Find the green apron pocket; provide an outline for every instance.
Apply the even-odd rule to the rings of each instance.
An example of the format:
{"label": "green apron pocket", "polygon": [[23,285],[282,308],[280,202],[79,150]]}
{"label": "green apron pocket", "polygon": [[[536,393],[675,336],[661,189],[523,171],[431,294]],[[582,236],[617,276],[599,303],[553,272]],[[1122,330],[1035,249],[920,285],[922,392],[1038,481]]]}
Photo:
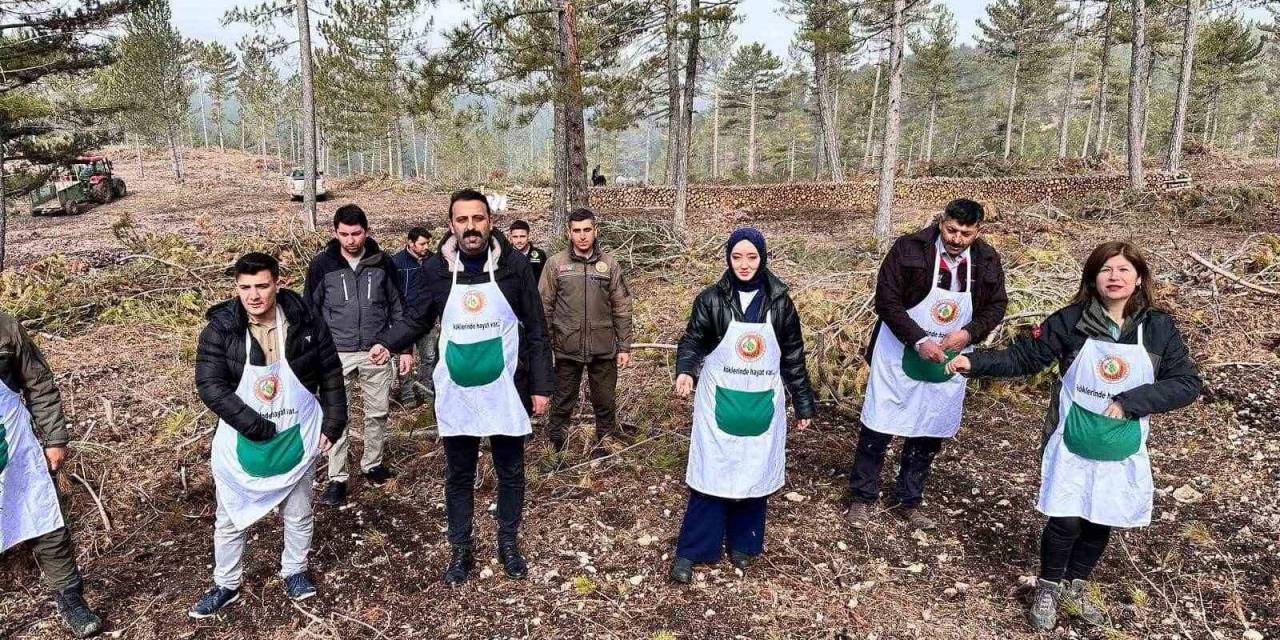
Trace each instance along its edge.
{"label": "green apron pocket", "polygon": [[1119,419],[1092,412],[1072,401],[1065,423],[1063,438],[1068,450],[1083,458],[1100,461],[1118,461],[1126,459],[1138,451],[1141,444],[1141,422],[1135,419]]}
{"label": "green apron pocket", "polygon": [[445,360],[451,378],[458,386],[466,388],[483,386],[491,383],[499,378],[504,369],[504,359],[502,339],[500,335],[494,338],[473,343],[463,344],[448,342],[446,347]]}
{"label": "green apron pocket", "polygon": [[774,409],[774,390],[771,389],[757,392],[739,391],[717,386],[715,400],[715,417],[717,426],[723,431],[731,435],[745,437],[758,436],[768,431],[773,421]]}
{"label": "green apron pocket", "polygon": [[7,441],[7,433],[6,426],[0,422],[0,472],[3,472],[9,461],[9,447]]}
{"label": "green apron pocket", "polygon": [[946,360],[942,363],[933,362],[920,356],[914,347],[904,345],[903,351],[902,366],[904,373],[913,380],[932,383],[940,383],[949,381],[955,375],[946,373],[945,364],[957,356],[958,352],[951,350],[945,350]]}
{"label": "green apron pocket", "polygon": [[303,460],[304,448],[299,424],[276,434],[272,439],[261,442],[252,441],[237,432],[237,457],[245,473],[252,477],[264,478],[280,475],[291,471]]}

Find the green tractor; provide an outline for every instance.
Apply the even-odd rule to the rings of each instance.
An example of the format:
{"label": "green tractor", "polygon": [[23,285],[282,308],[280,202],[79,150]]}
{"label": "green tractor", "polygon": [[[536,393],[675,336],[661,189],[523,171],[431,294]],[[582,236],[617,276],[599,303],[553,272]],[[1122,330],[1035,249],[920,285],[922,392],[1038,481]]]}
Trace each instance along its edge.
{"label": "green tractor", "polygon": [[104,204],[127,194],[127,189],[124,180],[113,174],[111,161],[103,156],[86,156],[78,158],[73,164],[56,172],[53,179],[37,188],[29,195],[32,215],[40,215],[48,213],[61,213],[72,215],[82,213],[96,204]]}

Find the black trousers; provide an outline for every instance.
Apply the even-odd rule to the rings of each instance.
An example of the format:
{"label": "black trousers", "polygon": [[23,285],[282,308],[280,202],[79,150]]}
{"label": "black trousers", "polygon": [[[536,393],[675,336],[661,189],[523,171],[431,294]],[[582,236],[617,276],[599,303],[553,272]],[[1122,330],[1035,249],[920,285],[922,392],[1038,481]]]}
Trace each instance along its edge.
{"label": "black trousers", "polygon": [[[455,546],[472,547],[475,475],[482,438],[467,436],[442,437],[446,459],[445,499],[449,543]],[[494,467],[498,482],[497,495],[497,511],[498,539],[500,543],[516,541],[522,516],[525,481],[524,456],[525,436],[489,436]]]}
{"label": "black trousers", "polygon": [[[853,500],[865,503],[874,503],[879,497],[880,476],[887,449],[894,436],[875,431],[862,424],[850,476],[850,492]],[[916,506],[922,501],[925,485],[933,459],[941,449],[944,439],[931,437],[906,438],[903,447],[895,491],[896,502],[903,506]]]}
{"label": "black trousers", "polygon": [[1049,517],[1042,534],[1040,579],[1057,582],[1076,579],[1087,580],[1105,550],[1112,527],[1094,523],[1079,517]]}

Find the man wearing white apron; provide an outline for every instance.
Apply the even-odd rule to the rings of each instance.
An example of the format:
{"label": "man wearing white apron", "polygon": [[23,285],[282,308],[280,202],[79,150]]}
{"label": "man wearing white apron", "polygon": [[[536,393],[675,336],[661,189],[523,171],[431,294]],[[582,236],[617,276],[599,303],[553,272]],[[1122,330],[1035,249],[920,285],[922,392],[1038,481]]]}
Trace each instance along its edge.
{"label": "man wearing white apron", "polygon": [[7,313],[0,312],[0,553],[29,540],[47,588],[51,591],[62,622],[75,637],[88,637],[100,631],[102,622],[89,608],[83,597],[83,582],[77,565],[74,545],[52,476],[64,463],[69,435],[62,409],[60,395],[44,357],[19,322]]}
{"label": "man wearing white apron", "polygon": [[445,497],[451,558],[443,578],[451,585],[466,581],[473,564],[472,526],[476,467],[482,438],[488,438],[498,481],[497,510],[498,537],[497,554],[508,577],[523,578],[528,569],[517,543],[522,514],[525,483],[524,447],[531,430],[530,413],[543,414],[555,385],[541,302],[528,258],[515,250],[493,225],[487,199],[475,190],[462,190],[451,196],[448,231],[437,253],[423,265],[421,295],[401,321],[380,335],[369,355],[375,363],[387,361],[392,351],[403,351],[440,320],[439,359],[434,373],[436,418],[446,457]]}
{"label": "man wearing white apron", "polygon": [[189,611],[190,618],[207,618],[238,600],[243,571],[242,557],[251,526],[278,506],[285,527],[280,573],[287,596],[296,601],[313,596],[317,591],[305,572],[313,534],[312,487],[314,460],[340,438],[346,425],[347,409],[341,362],[325,324],[299,294],[279,287],[279,263],[263,253],[249,253],[239,259],[234,266],[236,298],[211,307],[207,315],[209,323],[201,333],[197,350],[196,383],[200,398],[220,420],[212,442],[211,458],[217,504],[214,532],[214,584]]}
{"label": "man wearing white apron", "polygon": [[1007,302],[999,253],[979,238],[984,211],[979,203],[961,198],[948,204],[938,224],[898,239],[882,263],[877,279],[875,306],[879,319],[868,351],[870,372],[861,415],[861,429],[850,477],[851,505],[846,519],[854,527],[864,526],[879,495],[880,472],[892,436],[905,437],[895,491],[895,507],[913,528],[932,529],[937,525],[919,510],[929,469],[944,440],[954,436],[959,427],[965,394],[965,380],[943,371],[944,361],[986,337],[1003,319]]}

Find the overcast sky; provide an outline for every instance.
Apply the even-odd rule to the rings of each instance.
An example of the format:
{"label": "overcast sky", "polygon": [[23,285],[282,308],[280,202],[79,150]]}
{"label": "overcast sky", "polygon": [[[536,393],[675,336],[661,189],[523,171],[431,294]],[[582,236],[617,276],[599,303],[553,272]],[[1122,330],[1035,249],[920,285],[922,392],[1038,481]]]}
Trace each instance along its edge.
{"label": "overcast sky", "polygon": [[[247,29],[239,25],[224,28],[220,24],[221,16],[233,6],[258,4],[257,0],[172,0],[174,23],[183,35],[203,40],[219,39],[228,45],[233,45]],[[739,11],[745,18],[737,27],[739,43],[762,42],[783,59],[797,26],[786,17],[778,14],[780,3],[776,0],[741,0]],[[956,16],[959,42],[972,44],[976,18],[982,15],[986,0],[949,0],[946,4]],[[457,0],[444,0],[430,10],[436,30],[450,26],[462,20],[466,14]]]}

